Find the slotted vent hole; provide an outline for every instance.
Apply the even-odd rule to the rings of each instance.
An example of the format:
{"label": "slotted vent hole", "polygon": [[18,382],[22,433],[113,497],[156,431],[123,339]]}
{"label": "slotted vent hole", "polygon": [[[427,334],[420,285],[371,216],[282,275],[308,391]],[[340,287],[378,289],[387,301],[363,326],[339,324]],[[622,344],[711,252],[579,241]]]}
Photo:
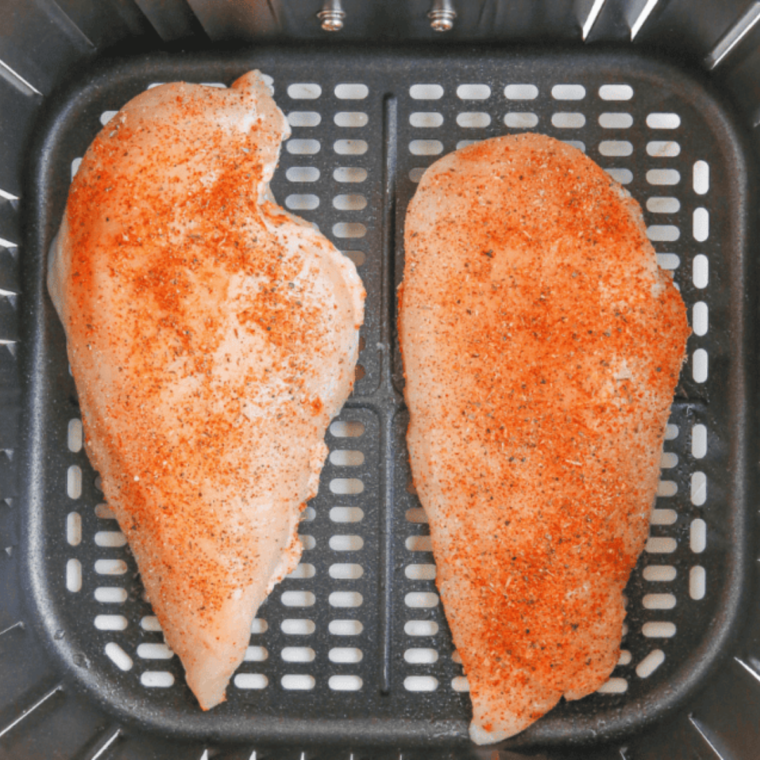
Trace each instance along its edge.
{"label": "slotted vent hole", "polygon": [[336,209],[344,211],[360,211],[367,207],[367,200],[365,196],[360,194],[342,194],[334,197],[333,200],[333,205]]}
{"label": "slotted vent hole", "polygon": [[424,509],[420,507],[414,507],[407,510],[405,516],[407,521],[417,524],[428,524],[428,518]]}
{"label": "slotted vent hole", "polygon": [[432,676],[416,675],[406,677],[404,681],[404,689],[411,692],[431,692],[436,690],[439,684],[438,679]]}
{"label": "slotted vent hole", "polygon": [[96,573],[102,575],[120,575],[126,573],[128,568],[126,564],[123,560],[115,559],[102,559],[96,561],[94,568]]}
{"label": "slotted vent hole", "polygon": [[98,503],[94,508],[94,512],[96,516],[100,519],[107,520],[115,520],[116,518],[112,511],[110,509],[107,504],[103,503]]}
{"label": "slotted vent hole", "polygon": [[329,514],[331,521],[338,523],[349,523],[360,522],[364,517],[364,511],[358,507],[332,507]]}
{"label": "slotted vent hole", "polygon": [[320,201],[318,196],[311,194],[291,194],[285,198],[285,205],[288,209],[300,211],[305,210],[313,210],[319,207]]}
{"label": "slotted vent hole", "polygon": [[362,549],[364,545],[364,539],[358,535],[332,535],[329,540],[329,546],[333,551],[340,552],[345,552],[358,551]]}
{"label": "slotted vent hole", "polygon": [[491,118],[490,114],[483,112],[462,112],[457,115],[456,121],[459,126],[465,128],[483,128],[489,126],[491,122]]}
{"label": "slotted vent hole", "polygon": [[660,508],[652,510],[651,525],[673,525],[677,520],[677,512],[672,509],[665,509]]}
{"label": "slotted vent hole", "polygon": [[700,207],[693,212],[693,216],[692,233],[695,240],[702,243],[708,239],[710,232],[710,218],[707,209]]}
{"label": "slotted vent hole", "polygon": [[362,689],[363,681],[359,676],[353,675],[333,675],[328,680],[328,685],[331,690],[338,691],[356,691]]}
{"label": "slotted vent hole", "polygon": [[70,465],[67,471],[66,491],[69,498],[73,500],[79,499],[82,494],[82,469],[77,465]]}
{"label": "slotted vent hole", "polygon": [[333,177],[337,182],[348,183],[357,183],[364,182],[367,178],[368,174],[366,169],[358,167],[337,167],[333,173]]}
{"label": "slotted vent hole", "polygon": [[443,143],[437,140],[421,139],[413,140],[409,143],[409,150],[413,155],[420,156],[433,156],[441,154],[443,151]]}
{"label": "slotted vent hole", "polygon": [[693,164],[693,190],[699,195],[705,195],[708,191],[710,187],[710,177],[709,164],[703,160],[699,160]]}
{"label": "slotted vent hole", "polygon": [[539,91],[535,85],[531,84],[510,84],[505,87],[504,92],[505,97],[509,100],[533,100],[538,97]]}
{"label": "slotted vent hole", "polygon": [[434,564],[413,564],[405,566],[405,576],[411,580],[425,580],[427,581],[434,580],[436,576],[436,568]]}
{"label": "slotted vent hole", "polygon": [[582,100],[586,94],[586,90],[584,86],[579,84],[557,84],[552,87],[551,93],[553,98],[557,100],[574,100],[572,101]]}
{"label": "slotted vent hole", "polygon": [[329,460],[333,465],[345,467],[350,467],[361,466],[365,460],[365,456],[363,452],[358,450],[346,450],[341,449],[330,451]]}
{"label": "slotted vent hole", "polygon": [[174,685],[175,679],[173,674],[167,671],[145,671],[140,677],[140,681],[142,685],[148,688],[168,688]]}
{"label": "slotted vent hole", "polygon": [[314,565],[307,563],[300,563],[287,577],[291,579],[306,579],[314,577],[316,573],[316,569]]}
{"label": "slotted vent hole", "polygon": [[668,582],[674,580],[676,577],[677,572],[675,566],[665,565],[649,565],[644,569],[643,574],[644,579],[651,582]]}
{"label": "slotted vent hole", "polygon": [[436,128],[441,126],[444,121],[443,115],[437,112],[415,112],[410,115],[409,119],[410,125],[416,128]]}
{"label": "slotted vent hole", "polygon": [[362,577],[364,573],[364,569],[360,564],[352,563],[333,563],[330,567],[328,572],[331,578],[338,580],[356,580]]}
{"label": "slotted vent hole", "polygon": [[94,541],[97,546],[104,547],[108,547],[112,548],[125,546],[127,541],[125,535],[119,531],[98,531],[94,537]]}
{"label": "slotted vent hole", "polygon": [[697,254],[693,260],[693,283],[696,288],[702,289],[706,288],[709,282],[709,263],[707,257],[703,254]]}
{"label": "slotted vent hole", "polygon": [[410,620],[405,623],[404,630],[407,636],[420,637],[433,636],[437,635],[439,628],[438,623],[432,620]]}
{"label": "slotted vent hole", "polygon": [[461,693],[469,692],[469,684],[465,676],[457,676],[452,679],[451,684],[452,690],[456,692],[463,692]]}
{"label": "slotted vent hole", "polygon": [[337,85],[334,92],[337,98],[345,100],[361,100],[367,98],[370,89],[364,84],[358,83],[346,83]]}
{"label": "slotted vent hole", "polygon": [[70,451],[75,453],[81,451],[83,444],[83,428],[81,420],[77,418],[69,420],[67,432],[67,444]]}
{"label": "slotted vent hole", "polygon": [[701,424],[697,424],[692,427],[692,456],[696,459],[700,459],[704,458],[707,452],[707,447],[708,443],[707,438],[707,429],[705,425]]}
{"label": "slotted vent hole", "polygon": [[268,624],[266,620],[257,618],[252,622],[251,633],[255,635],[261,634],[265,633],[268,629]]}
{"label": "slotted vent hole", "polygon": [[360,128],[366,126],[369,120],[368,114],[364,112],[354,111],[349,112],[343,111],[335,114],[334,119],[335,125],[344,128]]}
{"label": "slotted vent hole", "polygon": [[363,603],[363,596],[359,592],[351,591],[336,591],[329,594],[328,601],[331,607],[340,608],[353,608],[360,607]]}
{"label": "slotted vent hole", "polygon": [[366,259],[366,255],[361,251],[343,251],[342,253],[353,262],[356,267],[361,267],[365,263]]}
{"label": "slotted vent hole", "polygon": [[568,128],[577,129],[583,127],[586,122],[586,118],[584,114],[579,112],[557,112],[552,115],[551,121],[553,126],[559,128],[564,129]]}
{"label": "slotted vent hole", "polygon": [[411,648],[404,651],[404,660],[409,664],[433,664],[439,660],[439,654],[437,650],[430,648]]}
{"label": "slotted vent hole", "polygon": [[363,631],[363,625],[360,620],[342,619],[331,620],[328,626],[329,633],[336,636],[359,636]]}
{"label": "slotted vent hole", "polygon": [[706,522],[700,518],[692,520],[690,527],[690,548],[692,552],[698,554],[704,552],[707,544],[707,535]]}
{"label": "slotted vent hole", "polygon": [[321,144],[318,140],[312,139],[290,138],[285,144],[286,149],[289,154],[297,156],[306,155],[313,155],[318,153],[321,148]]}
{"label": "slotted vent hole", "polygon": [[165,643],[140,643],[137,648],[136,653],[139,658],[153,660],[167,660],[174,657],[174,653]]}
{"label": "slotted vent hole", "polygon": [[269,682],[267,676],[262,674],[246,673],[239,673],[234,676],[233,682],[235,687],[242,690],[260,690],[266,688]]}
{"label": "slotted vent hole", "polygon": [[411,536],[406,539],[405,544],[408,551],[415,552],[432,552],[432,541],[430,536]]}
{"label": "slotted vent hole", "polygon": [[704,598],[706,593],[706,569],[702,566],[698,565],[692,567],[690,570],[689,581],[689,594],[692,600],[700,600]]}
{"label": "slotted vent hole", "polygon": [[681,151],[680,143],[673,141],[651,141],[647,143],[646,150],[648,155],[654,158],[659,158],[674,157],[679,155]]}
{"label": "slotted vent hole", "polygon": [[444,91],[443,87],[437,84],[416,84],[411,86],[409,92],[411,97],[416,100],[437,100],[443,97]]}
{"label": "slotted vent hole", "polygon": [[629,169],[623,168],[609,168],[605,170],[610,176],[622,185],[627,185],[633,181],[633,173]]}
{"label": "slotted vent hole", "polygon": [[288,86],[287,91],[289,98],[297,100],[313,100],[319,98],[322,93],[322,88],[317,83],[293,83]]}
{"label": "slotted vent hole", "polygon": [[628,689],[628,683],[627,679],[618,677],[611,678],[597,690],[597,693],[604,694],[620,694],[625,693]]}
{"label": "slotted vent hole", "polygon": [[67,515],[66,524],[66,535],[67,543],[71,546],[78,546],[82,540],[82,524],[81,515],[77,512],[71,512]]}
{"label": "slotted vent hole", "polygon": [[508,127],[518,129],[527,129],[535,127],[538,123],[539,119],[536,113],[519,111],[521,112],[508,112],[504,117],[504,124]]}
{"label": "slotted vent hole", "polygon": [[356,222],[341,222],[335,224],[332,229],[333,235],[337,238],[353,239],[366,237],[367,229],[364,224]]}
{"label": "slotted vent hole", "polygon": [[309,647],[286,647],[281,650],[281,657],[284,662],[294,662],[305,663],[312,662],[316,656],[315,650]]}
{"label": "slotted vent hole", "polygon": [[700,301],[695,303],[692,309],[692,328],[695,335],[701,337],[707,334],[709,323],[708,319],[709,315],[707,303]]}
{"label": "slotted vent hole", "polygon": [[134,663],[131,657],[115,642],[110,642],[105,645],[104,650],[109,659],[121,670],[126,672],[132,669]]}
{"label": "slotted vent hole", "polygon": [[333,145],[334,152],[340,155],[355,156],[364,155],[367,151],[369,146],[365,140],[355,139],[342,139],[334,141]]}
{"label": "slotted vent hole", "polygon": [[657,186],[670,186],[680,184],[681,176],[679,171],[675,169],[651,169],[646,172],[646,179],[649,184]]}
{"label": "slotted vent hole", "polygon": [[633,123],[633,118],[630,113],[620,112],[605,112],[600,115],[598,120],[601,127],[608,129],[627,129],[631,127]]}
{"label": "slotted vent hole", "polygon": [[111,631],[118,631],[125,630],[129,624],[127,618],[122,615],[101,614],[96,616],[94,620],[94,625],[98,630]]}
{"label": "slotted vent hole", "polygon": [[295,635],[300,636],[311,635],[316,629],[315,623],[311,619],[299,618],[289,618],[281,621],[281,630],[288,635]]}
{"label": "slotted vent hole", "polygon": [[140,626],[143,630],[151,632],[159,632],[162,630],[157,618],[152,615],[144,616],[140,621]]}
{"label": "slotted vent hole", "polygon": [[125,588],[114,586],[109,586],[107,587],[99,587],[94,590],[94,597],[98,602],[108,604],[115,604],[127,602],[128,595]]}
{"label": "slotted vent hole", "polygon": [[289,674],[283,676],[281,680],[282,687],[287,690],[302,691],[312,690],[316,686],[316,681],[313,676],[306,674]]}
{"label": "slotted vent hole", "polygon": [[612,140],[604,141],[599,144],[599,151],[601,155],[606,156],[618,157],[621,156],[630,156],[633,152],[633,144],[628,141]]}
{"label": "slotted vent hole", "polygon": [[322,117],[320,113],[313,111],[293,111],[288,114],[287,119],[290,126],[299,128],[314,127],[320,125]]}
{"label": "slotted vent hole", "polygon": [[485,100],[489,98],[491,94],[491,89],[488,85],[482,84],[463,84],[458,86],[456,91],[457,97],[463,100]]}
{"label": "slotted vent hole", "polygon": [[671,609],[676,606],[676,598],[673,594],[667,593],[663,593],[659,594],[648,594],[644,596],[642,603],[645,609],[656,610],[664,610]]}
{"label": "slotted vent hole", "polygon": [[670,214],[677,213],[681,207],[680,201],[676,198],[672,197],[649,197],[646,202],[646,206],[647,210],[653,213]]}
{"label": "slotted vent hole", "polygon": [[646,656],[636,667],[636,674],[642,679],[647,678],[653,674],[662,664],[665,660],[665,655],[663,651],[659,649],[655,649]]}
{"label": "slotted vent hole", "polygon": [[66,568],[66,587],[69,592],[80,592],[82,585],[82,566],[80,560],[71,558],[67,561]]}
{"label": "slotted vent hole", "polygon": [[626,101],[631,99],[634,93],[633,89],[630,85],[624,84],[609,84],[603,85],[599,88],[599,95],[603,100],[610,101]]}
{"label": "slotted vent hole", "polygon": [[363,658],[362,650],[354,647],[334,647],[328,652],[328,657],[331,662],[345,664],[353,664],[361,662]]}
{"label": "slotted vent hole", "polygon": [[654,621],[645,623],[642,627],[642,632],[645,637],[650,638],[672,638],[676,633],[676,627],[674,623],[667,621]]}
{"label": "slotted vent hole", "polygon": [[700,348],[694,351],[692,359],[692,376],[695,382],[702,384],[707,381],[709,374],[709,369],[708,354],[706,350],[702,348]]}
{"label": "slotted vent hole", "polygon": [[358,478],[335,478],[330,481],[329,486],[331,493],[338,495],[356,495],[361,494],[364,490],[364,484],[362,480]]}
{"label": "slotted vent hole", "polygon": [[649,128],[654,129],[665,129],[669,130],[676,129],[681,125],[680,117],[674,113],[649,113],[646,118],[646,123]]}

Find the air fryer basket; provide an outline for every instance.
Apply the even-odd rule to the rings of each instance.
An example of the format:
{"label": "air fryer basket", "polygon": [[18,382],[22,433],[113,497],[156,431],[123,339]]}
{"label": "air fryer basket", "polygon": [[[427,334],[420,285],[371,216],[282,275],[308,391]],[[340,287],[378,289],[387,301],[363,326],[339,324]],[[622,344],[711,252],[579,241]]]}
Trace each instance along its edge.
{"label": "air fryer basket", "polygon": [[[0,528],[0,757],[122,758],[227,757],[491,757],[494,749],[474,749],[468,741],[469,697],[438,599],[425,517],[409,484],[402,374],[394,327],[395,289],[403,270],[403,223],[406,208],[423,168],[464,142],[531,129],[570,141],[607,169],[640,201],[661,265],[671,270],[686,302],[694,332],[672,410],[650,540],[628,587],[629,609],[621,662],[600,694],[560,707],[497,751],[496,757],[755,758],[760,729],[760,631],[753,585],[757,544],[750,504],[755,481],[754,370],[756,173],[746,116],[759,102],[732,104],[699,72],[620,45],[545,47],[498,44],[296,44],[287,27],[296,11],[284,4],[279,20],[285,40],[232,51],[111,56],[64,78],[50,98],[23,91],[36,85],[15,59],[1,85],[28,107],[13,111],[19,148],[1,157],[0,286],[11,294],[1,301],[2,437]],[[108,510],[85,455],[74,384],[67,367],[63,332],[44,289],[45,254],[60,221],[70,180],[91,138],[121,105],[153,83],[178,80],[226,85],[253,67],[271,77],[276,100],[293,125],[272,186],[278,201],[317,225],[356,262],[368,292],[359,377],[353,394],[327,436],[331,454],[301,530],[306,551],[299,570],[276,588],[257,616],[247,657],[228,689],[228,702],[205,714],[199,710],[143,596],[136,566]],[[156,2],[139,5],[165,39],[179,28],[200,38],[199,20],[214,38],[230,34],[220,10],[213,25],[206,3],[179,4],[160,22]],[[607,2],[590,31],[610,38],[636,5]],[[492,30],[462,13],[459,37],[505,36],[496,2]],[[724,75],[724,86],[750,89],[753,54],[738,49],[736,78]],[[679,2],[655,11],[647,24],[672,18]],[[392,25],[380,15],[376,35],[391,36]],[[39,17],[60,25],[59,8]],[[137,41],[157,49],[149,29]],[[411,24],[407,36],[426,36]],[[57,77],[49,71],[45,92]]]}

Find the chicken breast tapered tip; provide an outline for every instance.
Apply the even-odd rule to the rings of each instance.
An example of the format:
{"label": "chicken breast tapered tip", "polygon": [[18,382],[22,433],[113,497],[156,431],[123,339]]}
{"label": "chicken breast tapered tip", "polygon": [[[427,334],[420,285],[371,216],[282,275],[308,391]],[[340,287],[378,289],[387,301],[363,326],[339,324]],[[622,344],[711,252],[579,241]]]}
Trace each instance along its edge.
{"label": "chicken breast tapered tip", "polygon": [[275,584],[297,566],[302,548],[296,532],[301,510],[316,491],[326,452],[324,432],[352,390],[365,293],[353,264],[313,227],[276,206],[268,190],[288,126],[259,73],[250,71],[226,89],[179,83],[158,86],[134,98],[106,125],[87,152],[72,185],[63,221],[50,253],[48,288],[66,332],[69,360],[79,393],[88,455],[102,478],[103,490],[136,559],[145,588],[169,644],[184,664],[188,683],[205,710],[221,702],[229,679],[244,657],[256,611]]}
{"label": "chicken breast tapered tip", "polygon": [[478,744],[493,743],[520,732],[551,709],[563,697],[576,700],[597,690],[608,678],[618,660],[625,608],[623,590],[645,544],[657,487],[664,434],[689,334],[685,307],[669,273],[659,268],[637,203],[597,165],[575,149],[549,137],[525,134],[483,141],[440,159],[425,172],[406,215],[404,280],[399,296],[399,327],[410,416],[408,443],[415,487],[429,519],[441,599],[469,684],[473,713],[469,736]]}

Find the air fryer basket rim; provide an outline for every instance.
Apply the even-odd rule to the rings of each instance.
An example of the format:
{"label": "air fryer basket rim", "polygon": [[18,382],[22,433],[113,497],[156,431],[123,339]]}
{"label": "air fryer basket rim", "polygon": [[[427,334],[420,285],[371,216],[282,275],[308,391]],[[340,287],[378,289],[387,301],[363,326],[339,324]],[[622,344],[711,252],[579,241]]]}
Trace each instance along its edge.
{"label": "air fryer basket rim", "polygon": [[[61,624],[53,612],[52,592],[40,570],[44,563],[45,545],[40,521],[45,499],[44,460],[46,397],[53,392],[44,367],[52,338],[49,328],[51,306],[44,287],[45,256],[62,211],[61,179],[53,164],[58,142],[102,90],[139,80],[174,81],[179,70],[189,80],[209,79],[209,73],[227,83],[250,68],[274,69],[281,56],[294,65],[312,66],[315,55],[325,60],[327,66],[350,66],[358,57],[378,67],[413,67],[422,62],[454,57],[458,65],[473,67],[484,61],[508,67],[512,62],[540,59],[558,70],[581,62],[608,66],[612,57],[619,71],[630,70],[679,88],[685,97],[698,97],[713,131],[721,135],[723,156],[733,181],[729,188],[732,240],[737,258],[730,285],[733,301],[730,335],[735,365],[727,392],[731,400],[731,418],[736,424],[730,442],[733,509],[728,532],[734,548],[730,573],[733,580],[704,646],[692,653],[689,671],[659,687],[652,698],[658,709],[629,705],[616,712],[600,733],[598,723],[574,716],[574,745],[616,740],[643,729],[685,703],[703,686],[732,650],[751,596],[750,549],[752,533],[748,503],[752,483],[747,460],[751,432],[745,428],[754,380],[748,373],[754,297],[747,284],[754,280],[748,251],[753,236],[754,172],[747,137],[710,82],[656,56],[608,46],[593,50],[536,46],[513,47],[457,45],[442,51],[439,46],[332,46],[260,45],[249,51],[184,55],[151,54],[133,58],[105,59],[86,69],[52,96],[31,143],[27,182],[26,237],[27,253],[23,263],[22,330],[20,352],[27,420],[20,449],[22,502],[27,513],[23,526],[23,584],[29,616],[69,685],[106,706],[124,725],[164,734],[170,731],[181,737],[222,742],[252,739],[224,717],[213,732],[187,724],[169,727],[156,712],[129,699],[118,687],[105,693],[92,672],[72,665],[67,642],[55,639]],[[260,743],[296,746],[335,745],[337,735],[342,746],[395,747],[458,747],[464,752],[468,746],[457,725],[431,727],[429,721],[398,721],[390,738],[386,724],[373,718],[318,722],[308,718],[284,726],[276,719],[262,719]],[[513,748],[566,747],[566,727],[541,720],[534,728],[505,745]],[[45,207],[49,197],[55,197],[60,208]]]}

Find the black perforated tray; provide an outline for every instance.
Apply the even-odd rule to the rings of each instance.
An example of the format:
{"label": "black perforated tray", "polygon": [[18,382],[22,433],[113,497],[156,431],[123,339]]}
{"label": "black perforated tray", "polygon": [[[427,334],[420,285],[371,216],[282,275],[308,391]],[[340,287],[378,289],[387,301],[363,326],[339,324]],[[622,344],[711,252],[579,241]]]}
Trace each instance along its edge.
{"label": "black perforated tray", "polygon": [[[30,150],[21,361],[25,382],[25,443],[20,453],[24,605],[37,635],[63,676],[36,696],[50,702],[61,692],[77,694],[107,716],[101,745],[115,754],[122,739],[147,731],[178,742],[242,743],[233,756],[292,753],[324,745],[374,753],[422,748],[468,755],[469,700],[434,584],[427,525],[409,485],[401,368],[395,337],[395,289],[403,268],[402,221],[422,169],[462,142],[533,129],[574,143],[623,182],[642,206],[662,264],[673,271],[695,329],[673,408],[650,542],[631,580],[624,656],[604,692],[561,706],[506,746],[544,749],[558,758],[570,746],[643,737],[645,727],[704,691],[717,663],[731,654],[749,600],[749,485],[750,315],[755,305],[748,257],[751,202],[747,151],[732,118],[706,84],[666,64],[630,53],[528,50],[510,52],[480,49],[421,50],[261,48],[244,54],[149,58],[100,64],[54,98]],[[181,664],[163,647],[133,561],[105,507],[93,472],[82,450],[76,389],[67,368],[63,332],[44,289],[45,255],[61,218],[73,166],[111,112],[153,83],[178,80],[226,84],[253,67],[272,77],[276,101],[294,124],[272,186],[276,199],[315,224],[356,261],[368,293],[359,381],[327,440],[332,453],[301,532],[306,542],[301,575],[278,585],[258,614],[249,657],[230,685],[226,704],[202,714],[184,682]],[[709,166],[709,183],[705,183],[696,162]]]}

